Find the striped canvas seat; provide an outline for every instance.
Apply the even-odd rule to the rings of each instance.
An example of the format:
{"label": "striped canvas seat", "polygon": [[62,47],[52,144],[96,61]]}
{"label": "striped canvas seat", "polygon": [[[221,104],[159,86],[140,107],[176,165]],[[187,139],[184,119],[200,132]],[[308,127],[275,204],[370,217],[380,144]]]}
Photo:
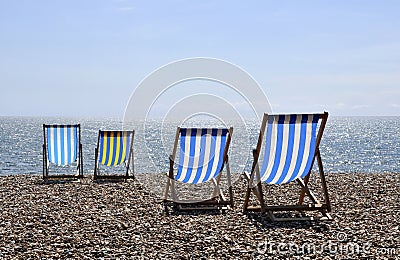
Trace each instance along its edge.
{"label": "striped canvas seat", "polygon": [[[49,125],[43,124],[44,140],[43,150],[44,156],[44,167],[43,172],[45,180],[48,177],[49,163],[52,163],[61,166],[69,165],[77,161],[80,167],[78,167],[79,175],[83,175],[80,171],[82,166],[81,161],[82,157],[81,155],[80,132],[80,125]],[[62,175],[62,177],[67,177],[70,175]]]}
{"label": "striped canvas seat", "polygon": [[58,125],[50,125],[46,126],[47,136],[47,142],[48,160],[53,163],[59,165],[68,165],[77,160],[78,148],[78,126]]}
{"label": "striped canvas seat", "polygon": [[305,177],[309,172],[314,158],[316,145],[316,132],[319,116],[317,115],[297,115],[273,115],[268,117],[266,133],[264,160],[261,169],[261,181],[272,184],[278,184],[287,183],[299,178]]}
{"label": "striped canvas seat", "polygon": [[228,129],[208,129],[186,128],[182,128],[180,138],[180,152],[177,175],[175,177],[176,180],[186,183],[191,183],[193,184],[206,182],[213,178],[216,178],[221,171],[223,166],[224,156],[224,152],[226,144],[228,132]]}
{"label": "striped canvas seat", "polygon": [[[208,205],[215,203],[215,205],[233,205],[232,189],[231,185],[230,174],[228,159],[228,151],[233,128],[228,129],[208,128],[178,128],[172,155],[170,157],[170,168],[169,177],[165,194],[165,201],[168,201],[168,193],[171,187],[172,199],[174,203],[193,203],[200,204],[204,201],[188,200],[179,200],[175,192],[174,181],[190,184],[198,184],[212,181],[215,187],[213,195],[215,201],[207,201]],[[230,200],[226,200],[219,186],[221,175],[225,165],[226,168]],[[174,175],[174,165],[177,165],[177,171]],[[177,155],[178,160],[174,161]],[[178,142],[179,144],[179,152],[178,149]]]}
{"label": "striped canvas seat", "polygon": [[98,162],[104,165],[110,166],[114,166],[119,165],[126,162],[128,156],[127,156],[130,150],[130,145],[131,135],[129,132],[117,131],[99,131],[100,139],[100,144],[99,157]]}
{"label": "striped canvas seat", "polygon": [[[259,137],[257,147],[253,152],[254,159],[251,174],[245,174],[249,184],[246,194],[244,206],[244,210],[261,210],[261,212],[268,212],[271,218],[275,219],[273,211],[288,211],[293,210],[298,211],[317,210],[321,212],[324,217],[331,219],[328,213],[331,210],[322,163],[319,146],[329,113],[326,112],[322,114],[288,114],[272,115],[264,114]],[[286,205],[270,206],[265,204],[262,189],[261,183],[272,184],[283,184],[295,181],[300,185],[301,190],[299,198],[298,204],[294,205]],[[323,203],[316,197],[308,186],[315,159],[317,159],[323,198]],[[249,206],[249,197],[251,193],[255,194],[261,205],[258,207]],[[303,205],[305,194],[310,199],[311,204],[307,205]],[[261,147],[264,142],[264,154],[261,153]]]}
{"label": "striped canvas seat", "polygon": [[[134,134],[134,131],[101,131],[100,129],[98,136],[98,142],[97,147],[95,150],[96,163],[94,175],[94,179],[107,178],[126,178],[133,177],[133,174],[129,176],[129,167],[132,162],[132,172],[133,170],[133,151],[132,147]],[[108,175],[100,174],[99,164],[106,166],[113,166],[124,165],[126,168],[124,175]]]}

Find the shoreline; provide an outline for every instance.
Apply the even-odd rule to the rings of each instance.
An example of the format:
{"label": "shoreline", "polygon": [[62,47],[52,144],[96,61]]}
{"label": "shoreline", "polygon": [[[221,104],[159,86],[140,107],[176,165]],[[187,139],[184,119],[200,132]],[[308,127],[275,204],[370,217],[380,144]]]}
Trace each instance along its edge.
{"label": "shoreline", "polygon": [[[243,213],[242,208],[245,189],[245,181],[240,179],[233,185],[235,208],[222,211],[203,211],[183,212],[175,211],[171,206],[160,203],[160,197],[137,181],[96,183],[88,178],[80,182],[70,182],[43,184],[41,175],[23,174],[0,176],[0,204],[1,210],[0,233],[0,258],[100,258],[180,258],[229,258],[253,258],[284,257],[299,258],[310,257],[320,259],[340,257],[347,258],[365,257],[384,258],[400,258],[400,230],[399,226],[400,212],[400,173],[367,174],[361,173],[344,174],[340,173],[327,173],[326,177],[332,208],[333,221],[317,222],[270,222],[266,216],[258,213]],[[282,185],[282,187],[273,187],[267,191],[278,202],[285,202],[288,197],[295,197],[297,193],[289,186]],[[160,183],[160,187],[164,188],[164,183]],[[328,249],[328,245],[336,247]],[[309,249],[304,250],[305,244]]]}

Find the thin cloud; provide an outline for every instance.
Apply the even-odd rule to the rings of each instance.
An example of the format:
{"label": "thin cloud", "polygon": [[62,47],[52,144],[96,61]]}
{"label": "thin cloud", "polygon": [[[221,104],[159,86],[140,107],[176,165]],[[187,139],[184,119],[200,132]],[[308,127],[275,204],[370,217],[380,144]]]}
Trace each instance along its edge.
{"label": "thin cloud", "polygon": [[286,86],[301,85],[314,87],[329,86],[360,86],[358,85],[367,86],[390,86],[396,84],[400,84],[400,74],[397,72],[382,73],[344,74],[327,74],[311,75],[284,77],[275,78],[274,80],[280,83],[279,86]]}
{"label": "thin cloud", "polygon": [[371,107],[368,105],[355,105],[350,108],[356,110],[359,109],[363,109]]}
{"label": "thin cloud", "polygon": [[134,8],[132,7],[127,6],[125,7],[120,7],[116,8],[117,11],[122,12],[130,12],[134,10]]}
{"label": "thin cloud", "polygon": [[347,104],[340,102],[336,104],[335,105],[336,108],[342,109],[346,107],[346,105]]}

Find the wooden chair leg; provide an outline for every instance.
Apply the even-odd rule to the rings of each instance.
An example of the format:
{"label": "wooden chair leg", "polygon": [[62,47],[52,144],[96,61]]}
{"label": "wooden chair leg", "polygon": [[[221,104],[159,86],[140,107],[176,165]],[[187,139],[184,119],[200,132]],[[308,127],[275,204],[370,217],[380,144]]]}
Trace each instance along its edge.
{"label": "wooden chair leg", "polygon": [[265,206],[266,206],[264,201],[262,189],[262,184],[260,180],[257,185],[258,189],[259,196],[260,196],[259,198],[261,206],[261,213],[265,213]]}
{"label": "wooden chair leg", "polygon": [[[250,185],[248,182],[247,187],[244,203],[243,209],[245,212],[248,208],[248,206],[251,190]],[[248,181],[249,183],[249,180]]]}
{"label": "wooden chair leg", "polygon": [[233,209],[234,205],[233,196],[233,191],[231,177],[230,170],[229,159],[227,155],[226,169],[227,173],[227,176],[228,188],[230,203],[230,205]]}
{"label": "wooden chair leg", "polygon": [[172,181],[168,178],[167,182],[164,196],[164,200],[167,200],[168,199],[168,195],[170,187],[170,181]]}
{"label": "wooden chair leg", "polygon": [[[79,161],[80,167],[79,172],[80,170],[79,177],[82,178],[83,176],[83,160],[82,145],[80,142],[80,133],[79,135],[79,153],[80,157]],[[80,127],[79,130],[80,132]]]}
{"label": "wooden chair leg", "polygon": [[331,206],[328,192],[327,187],[325,176],[323,169],[322,161],[319,149],[317,149],[317,159],[320,175],[324,197],[324,202],[326,203],[328,212],[331,212]]}
{"label": "wooden chair leg", "polygon": [[46,177],[46,173],[45,175],[47,168],[47,162],[46,151],[45,144],[43,144],[43,176],[44,180]]}
{"label": "wooden chair leg", "polygon": [[[307,194],[310,199],[311,199],[313,203],[317,204],[321,204],[320,203],[318,199],[308,187],[302,179],[297,179],[297,181],[302,188],[304,191],[305,189],[305,194]],[[300,203],[299,205],[301,205]]]}
{"label": "wooden chair leg", "polygon": [[[301,205],[303,204],[305,195],[306,193],[306,188],[304,187],[302,187],[299,198],[299,200],[298,204]],[[305,177],[303,181],[305,185],[305,187],[308,183],[311,175],[311,169],[310,171]]]}
{"label": "wooden chair leg", "polygon": [[234,207],[233,192],[233,190],[232,185],[231,187],[230,185],[228,189],[229,189],[230,203],[230,205],[233,209]]}
{"label": "wooden chair leg", "polygon": [[220,184],[220,180],[222,173],[223,172],[220,172],[216,179],[213,179],[214,187],[215,185],[212,197],[214,198],[216,197],[220,197],[221,193],[219,185]]}

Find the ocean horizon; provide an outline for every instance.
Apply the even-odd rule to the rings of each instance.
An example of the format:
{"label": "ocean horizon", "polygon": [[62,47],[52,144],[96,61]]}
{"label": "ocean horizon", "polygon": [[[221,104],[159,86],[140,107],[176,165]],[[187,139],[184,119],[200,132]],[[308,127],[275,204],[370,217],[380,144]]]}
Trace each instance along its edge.
{"label": "ocean horizon", "polygon": [[[84,175],[93,174],[94,164],[94,152],[97,142],[97,135],[99,130],[106,130],[135,129],[134,147],[135,173],[151,173],[168,172],[168,155],[172,151],[177,122],[164,122],[156,119],[145,122],[141,121],[134,121],[124,124],[121,119],[116,118],[76,117],[48,117],[0,116],[0,175],[29,174],[42,174],[42,164],[43,124],[81,124],[81,140],[83,148]],[[330,116],[322,140],[320,147],[325,173],[373,173],[400,172],[400,116]],[[251,151],[256,145],[260,126],[259,122],[255,120],[249,120],[244,122],[233,122],[227,121],[234,129],[230,153],[230,164],[232,173],[238,173],[249,170],[252,162]],[[217,122],[197,120],[188,123],[194,125],[211,127],[220,126]]]}

